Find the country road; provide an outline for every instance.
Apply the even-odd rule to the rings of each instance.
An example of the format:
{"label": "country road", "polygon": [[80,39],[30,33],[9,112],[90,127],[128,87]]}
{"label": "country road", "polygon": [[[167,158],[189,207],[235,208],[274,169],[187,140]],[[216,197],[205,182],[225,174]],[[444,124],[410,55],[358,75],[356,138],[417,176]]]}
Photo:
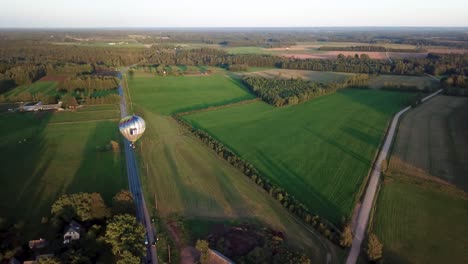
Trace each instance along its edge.
{"label": "country road", "polygon": [[[129,189],[134,198],[136,206],[137,220],[145,226],[146,230],[146,236],[148,240],[147,250],[146,263],[158,264],[156,248],[153,246],[154,240],[154,232],[144,199],[142,192],[139,176],[139,172],[134,150],[130,145],[130,142],[124,139],[124,146],[128,179]],[[119,94],[122,98],[120,105],[121,116],[122,118],[128,115],[127,107],[124,93],[122,85],[122,79],[123,73],[129,68],[124,68],[119,74],[119,78],[121,82],[118,88]]]}
{"label": "country road", "polygon": [[[368,221],[380,180],[381,168],[382,161],[386,159],[392,143],[399,120],[402,114],[411,109],[411,107],[409,106],[397,113],[392,120],[391,125],[385,138],[385,142],[381,149],[377,159],[374,164],[370,177],[363,201],[358,213],[358,217],[356,223],[353,227],[353,231],[354,237],[352,242],[352,246],[346,261],[346,264],[355,264],[359,256],[362,243],[366,236],[366,232]],[[422,103],[443,91],[438,89],[438,91],[428,96],[421,100]]]}

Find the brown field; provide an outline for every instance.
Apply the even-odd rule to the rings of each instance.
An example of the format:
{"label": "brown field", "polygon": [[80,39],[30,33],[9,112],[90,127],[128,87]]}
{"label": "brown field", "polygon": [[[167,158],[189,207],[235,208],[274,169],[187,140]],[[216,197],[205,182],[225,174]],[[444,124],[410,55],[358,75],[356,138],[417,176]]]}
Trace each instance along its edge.
{"label": "brown field", "polygon": [[429,47],[428,52],[433,53],[442,53],[446,54],[451,53],[455,53],[459,54],[468,53],[468,50],[464,49],[459,49],[441,48],[430,48]]}
{"label": "brown field", "polygon": [[56,82],[64,81],[70,78],[70,76],[62,75],[48,75],[43,77],[38,81],[58,81]]}
{"label": "brown field", "polygon": [[397,174],[405,174],[409,176],[420,177],[427,179],[432,179],[439,182],[444,181],[460,188],[465,191],[468,191],[468,144],[468,98],[444,96],[438,96],[427,103],[409,112],[403,119],[400,124],[397,140],[393,150],[389,165],[390,172]]}
{"label": "brown field", "polygon": [[398,84],[396,85],[411,86],[416,86],[421,90],[426,87],[435,88],[439,87],[439,82],[427,76],[412,76],[390,75],[380,75],[375,77],[370,80],[369,85],[372,88],[381,88],[385,86]]}
{"label": "brown field", "polygon": [[283,78],[287,79],[294,78],[300,78],[308,80],[326,83],[331,82],[341,82],[347,77],[355,75],[351,73],[331,72],[312,71],[302,70],[275,69],[269,69],[271,70],[258,71],[256,72],[246,73],[243,75],[258,76],[268,78]]}

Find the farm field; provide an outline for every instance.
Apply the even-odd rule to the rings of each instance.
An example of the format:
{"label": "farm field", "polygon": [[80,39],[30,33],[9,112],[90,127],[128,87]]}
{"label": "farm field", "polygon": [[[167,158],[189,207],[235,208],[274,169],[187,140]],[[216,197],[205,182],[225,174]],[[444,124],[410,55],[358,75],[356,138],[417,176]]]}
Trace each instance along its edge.
{"label": "farm field", "polygon": [[466,139],[468,99],[459,97],[437,96],[419,107],[408,112],[402,119],[389,163],[389,168],[378,199],[376,214],[374,218],[374,229],[387,249],[383,251],[388,262],[408,263],[468,263],[468,255],[466,251],[468,228],[466,224],[468,222],[467,167],[466,161],[468,144]]}
{"label": "farm field", "polygon": [[374,231],[382,242],[384,246],[384,257],[386,262],[393,263],[468,263],[468,254],[466,250],[468,227],[468,196],[449,188],[443,188],[438,184],[429,184],[423,180],[416,181],[408,176],[399,175],[394,177],[385,176],[386,180],[383,185],[378,198],[376,214],[374,218]]}
{"label": "farm field", "polygon": [[129,85],[133,102],[142,106],[151,111],[163,114],[170,114],[181,111],[186,111],[231,103],[254,98],[240,83],[240,82],[224,75],[218,74],[213,74],[206,76],[168,76],[146,77],[136,77],[127,81]]}
{"label": "farm field", "polygon": [[427,87],[431,89],[437,89],[440,85],[439,81],[427,76],[412,76],[390,75],[380,75],[370,79],[369,84],[370,88],[379,88],[390,85],[416,86],[419,89],[423,90]]}
{"label": "farm field", "polygon": [[38,81],[36,82],[35,82],[30,85],[22,85],[15,88],[5,93],[5,97],[7,98],[10,96],[16,96],[21,93],[26,91],[31,93],[32,94],[38,93],[42,93],[46,95],[54,95],[58,92],[56,90],[57,86],[57,82],[51,81]]}
{"label": "farm field", "polygon": [[263,70],[246,73],[241,75],[246,75],[263,77],[268,78],[276,78],[278,77],[287,79],[294,78],[300,78],[313,81],[325,83],[336,82],[342,82],[348,77],[355,75],[356,74],[348,73],[318,71],[296,70],[282,69],[266,69],[268,70]]}
{"label": "farm field", "polygon": [[[23,221],[25,225],[22,233],[24,240],[45,236],[44,231],[47,227],[41,224],[42,217],[48,217],[50,213],[50,206],[59,196],[65,193],[90,192],[100,192],[109,205],[112,197],[120,190],[127,187],[125,173],[124,157],[120,152],[100,151],[113,140],[119,141],[120,137],[118,133],[116,121],[78,122],[83,120],[79,113],[53,113],[39,112],[37,113],[10,113],[0,114],[0,120],[9,126],[0,126],[0,148],[2,149],[0,163],[0,199],[1,217],[13,222]],[[66,114],[68,119],[73,120],[73,124],[54,123],[56,119],[61,119],[62,114]],[[73,119],[72,114],[78,117]]]}
{"label": "farm field", "polygon": [[468,121],[468,98],[447,96],[438,96],[426,104],[424,104],[408,113],[403,119],[400,125],[398,135],[398,139],[395,144],[389,165],[389,169],[392,173],[409,175],[409,176],[433,179],[439,179],[457,186],[464,191],[468,191],[468,162]]}
{"label": "farm field", "polygon": [[358,192],[367,174],[391,116],[401,108],[412,95],[408,93],[368,90],[346,89],[334,94],[321,97],[295,106],[279,108],[260,102],[184,116],[186,120],[195,126],[205,130],[218,139],[246,160],[252,163],[274,182],[296,197],[314,212],[337,224],[341,223],[343,217],[350,216]]}
{"label": "farm field", "polygon": [[[195,138],[187,131],[181,128],[173,118],[156,112],[158,108],[154,108],[143,95],[148,91],[137,87],[139,82],[129,82],[136,111],[146,119],[147,129],[137,149],[140,159],[142,182],[147,198],[148,205],[155,205],[155,194],[159,213],[164,217],[174,214],[179,214],[190,219],[196,219],[201,222],[216,219],[221,221],[234,219],[259,221],[283,232],[287,236],[287,241],[296,247],[304,250],[311,256],[314,262],[321,263],[326,261],[326,253],[331,252],[333,263],[339,263],[342,258],[342,251],[328,241],[322,238],[290,214],[278,203],[261,189],[254,184],[238,170],[222,159]],[[188,88],[197,89],[198,84],[186,87],[187,81],[179,78],[178,84]],[[167,94],[169,100],[179,95],[178,90]],[[183,101],[187,105],[191,105],[198,100],[195,96],[193,101]]]}

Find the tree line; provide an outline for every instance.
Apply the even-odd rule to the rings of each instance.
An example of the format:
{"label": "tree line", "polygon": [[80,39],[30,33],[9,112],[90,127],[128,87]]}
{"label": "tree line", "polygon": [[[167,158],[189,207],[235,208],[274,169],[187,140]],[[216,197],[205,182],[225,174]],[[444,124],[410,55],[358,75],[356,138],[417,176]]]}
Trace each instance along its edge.
{"label": "tree line", "polygon": [[391,52],[412,53],[418,53],[427,52],[427,50],[423,48],[412,49],[396,48],[388,48],[381,46],[362,45],[364,46],[339,46],[341,47],[333,46],[323,46],[318,48],[318,50],[323,51],[354,51],[367,52],[365,51],[372,52]]}
{"label": "tree line", "polygon": [[284,208],[298,217],[308,224],[316,229],[327,238],[333,242],[339,244],[341,232],[335,225],[324,218],[312,213],[305,205],[283,189],[272,182],[261,172],[250,163],[244,160],[223,144],[205,132],[192,126],[192,125],[183,120],[182,115],[179,114],[174,116],[175,120],[183,127],[192,133],[197,138],[210,148],[216,152],[218,156],[224,159],[240,171],[252,181],[263,189],[272,197],[278,201]]}
{"label": "tree line", "polygon": [[119,85],[119,79],[115,77],[109,76],[102,76],[86,75],[78,76],[63,80],[58,82],[57,91],[63,91],[67,92],[82,91],[89,93],[96,91],[104,91],[117,89]]}
{"label": "tree line", "polygon": [[268,103],[278,107],[300,103],[319,96],[332,93],[342,88],[349,87],[360,87],[368,85],[369,75],[365,74],[359,74],[348,78],[343,83],[336,83],[334,82],[326,84],[300,79],[294,79],[268,78],[253,76],[247,76],[242,79],[243,83],[255,94],[263,100]]}

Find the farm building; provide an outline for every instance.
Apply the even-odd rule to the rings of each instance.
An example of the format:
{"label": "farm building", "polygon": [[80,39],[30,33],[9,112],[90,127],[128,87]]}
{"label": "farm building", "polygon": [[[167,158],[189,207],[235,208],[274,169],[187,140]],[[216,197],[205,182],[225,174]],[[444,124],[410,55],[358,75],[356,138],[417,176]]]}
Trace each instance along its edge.
{"label": "farm building", "polygon": [[67,244],[75,240],[79,240],[80,238],[81,225],[75,221],[73,221],[66,227],[64,235],[64,244]]}

